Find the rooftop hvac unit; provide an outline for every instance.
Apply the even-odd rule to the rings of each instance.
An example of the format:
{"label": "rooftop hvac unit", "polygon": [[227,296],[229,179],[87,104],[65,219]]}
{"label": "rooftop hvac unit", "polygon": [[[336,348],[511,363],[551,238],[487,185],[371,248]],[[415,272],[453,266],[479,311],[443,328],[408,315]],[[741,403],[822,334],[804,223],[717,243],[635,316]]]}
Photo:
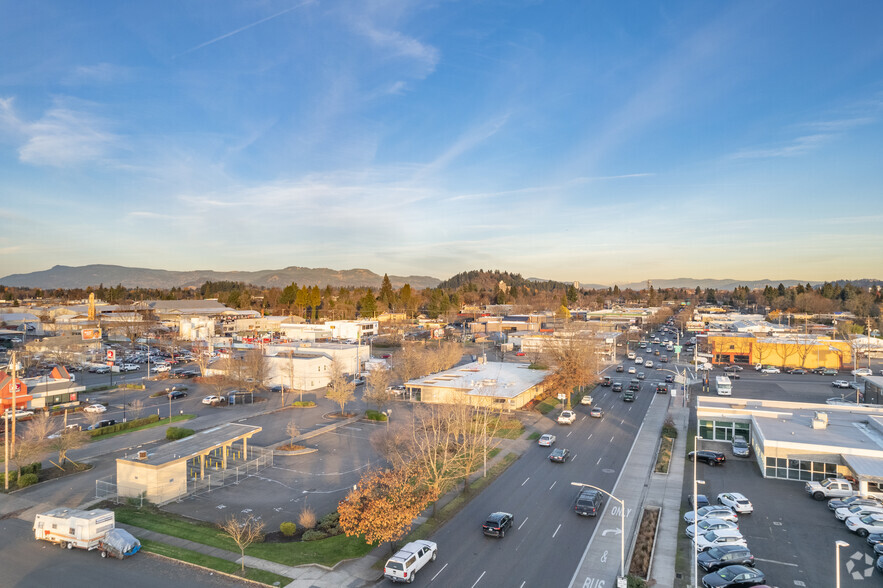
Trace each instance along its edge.
{"label": "rooftop hvac unit", "polygon": [[142,460],[146,460],[148,456],[148,452],[144,450],[140,450],[137,455],[137,459]]}

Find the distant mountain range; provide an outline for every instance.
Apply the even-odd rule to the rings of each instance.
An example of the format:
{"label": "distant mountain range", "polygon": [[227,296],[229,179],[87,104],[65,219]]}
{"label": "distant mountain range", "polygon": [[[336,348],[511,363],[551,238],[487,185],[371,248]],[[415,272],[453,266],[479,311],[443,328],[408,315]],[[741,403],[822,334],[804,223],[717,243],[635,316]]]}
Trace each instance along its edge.
{"label": "distant mountain range", "polygon": [[[791,287],[800,284],[810,284],[814,287],[824,284],[824,281],[781,279],[739,280],[729,279],[710,279],[677,278],[669,279],[649,280],[654,288],[688,288],[693,289],[698,286],[704,290],[710,288],[718,290],[733,290],[737,287],[745,286],[751,289],[764,289],[767,285],[777,287],[780,283],[787,287]],[[838,283],[842,285],[848,282],[859,287],[869,287],[879,285],[883,282],[876,279],[842,280],[830,280],[831,283]],[[627,289],[640,290],[647,288],[647,281],[618,284],[621,290]],[[584,288],[589,289],[597,286],[586,284],[580,284]]]}
{"label": "distant mountain range", "polygon": [[[307,268],[293,266],[278,270],[240,271],[225,272],[209,270],[176,271],[95,264],[76,267],[58,265],[47,270],[6,276],[0,279],[0,284],[12,287],[27,287],[44,289],[97,287],[102,284],[107,287],[117,286],[168,289],[174,287],[198,287],[207,281],[227,281],[242,282],[262,287],[284,287],[294,282],[301,286],[362,286],[381,287],[382,276],[366,269],[335,270],[324,268]],[[397,288],[407,283],[413,288],[435,287],[441,280],[430,276],[397,276],[389,275],[390,283]]]}

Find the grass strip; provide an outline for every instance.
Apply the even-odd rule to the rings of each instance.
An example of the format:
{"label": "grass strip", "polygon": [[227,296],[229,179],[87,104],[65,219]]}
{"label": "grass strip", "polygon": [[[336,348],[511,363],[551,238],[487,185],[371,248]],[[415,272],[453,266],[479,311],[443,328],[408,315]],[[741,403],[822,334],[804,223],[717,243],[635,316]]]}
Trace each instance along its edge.
{"label": "grass strip", "polygon": [[247,567],[243,576],[240,564],[194,551],[175,547],[167,544],[146,539],[141,541],[143,550],[177,560],[193,564],[225,573],[245,578],[271,586],[284,586],[291,582],[291,578],[286,577],[263,570]]}
{"label": "grass strip", "polygon": [[527,439],[531,441],[540,439],[541,434],[538,432],[534,432],[529,435]]}
{"label": "grass strip", "polygon": [[[331,567],[345,559],[358,558],[370,552],[373,546],[366,544],[363,538],[338,535],[317,541],[282,543],[262,543],[253,545],[246,550],[247,555],[292,566],[315,563]],[[115,508],[117,521],[149,530],[207,545],[235,553],[240,553],[234,542],[215,525],[182,517],[147,507],[139,509],[126,505],[121,505]]]}
{"label": "grass strip", "polygon": [[[164,425],[170,424],[169,419],[165,418],[152,423],[150,423],[137,427],[125,429],[106,434],[96,436],[91,438],[92,441],[102,440],[120,435]],[[197,417],[196,415],[188,414],[183,415],[173,415],[171,421],[172,423],[190,420]]]}
{"label": "grass strip", "polygon": [[560,402],[557,398],[550,397],[537,404],[536,408],[540,413],[544,415],[550,412],[556,408]]}

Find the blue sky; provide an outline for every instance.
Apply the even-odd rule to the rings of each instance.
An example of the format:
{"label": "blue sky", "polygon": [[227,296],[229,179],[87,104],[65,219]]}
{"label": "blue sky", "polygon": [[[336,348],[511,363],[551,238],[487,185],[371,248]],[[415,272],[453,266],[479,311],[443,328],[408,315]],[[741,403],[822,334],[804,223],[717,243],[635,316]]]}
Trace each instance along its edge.
{"label": "blue sky", "polygon": [[0,12],[0,276],[64,265],[103,263],[169,269],[255,270],[293,265],[447,277],[467,269],[506,269],[526,276],[609,284],[673,277],[816,280],[883,276],[883,163],[883,4],[876,2],[588,2],[300,1],[74,2],[60,1],[5,3]]}

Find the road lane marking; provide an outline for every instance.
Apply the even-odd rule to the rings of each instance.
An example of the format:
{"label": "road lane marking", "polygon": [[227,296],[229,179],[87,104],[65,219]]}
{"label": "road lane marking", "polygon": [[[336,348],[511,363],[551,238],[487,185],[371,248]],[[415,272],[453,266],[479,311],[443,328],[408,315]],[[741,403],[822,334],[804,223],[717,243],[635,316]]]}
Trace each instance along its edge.
{"label": "road lane marking", "polygon": [[580,420],[581,420],[581,421],[586,419],[587,418],[585,414]]}
{"label": "road lane marking", "polygon": [[611,443],[613,443],[615,436],[612,436],[610,442]]}
{"label": "road lane marking", "polygon": [[590,440],[592,438],[593,434],[590,434],[587,439],[588,440]]}
{"label": "road lane marking", "polygon": [[628,411],[631,411],[632,407],[630,404]]}
{"label": "road lane marking", "polygon": [[552,538],[556,538],[555,537],[560,529],[562,525],[563,524],[559,524],[552,536]]}
{"label": "road lane marking", "polygon": [[574,454],[571,458],[571,461],[574,461],[576,459],[577,455],[578,454]]}
{"label": "road lane marking", "polygon": [[600,464],[600,462],[602,458],[599,458],[597,462],[596,461],[596,465]]}
{"label": "road lane marking", "polygon": [[624,423],[624,419],[621,420],[621,425],[625,424]]}
{"label": "road lane marking", "polygon": [[448,563],[444,563],[446,564],[432,577],[430,581],[434,581],[439,574],[447,567]]}
{"label": "road lane marking", "polygon": [[524,588],[524,587],[526,583],[526,581],[523,581],[519,588]]}
{"label": "road lane marking", "polygon": [[472,586],[472,588],[476,588],[475,587],[480,581],[483,577],[485,575],[486,571],[483,571],[482,573],[476,581]]}
{"label": "road lane marking", "polygon": [[769,563],[773,563],[783,565],[795,567],[798,567],[798,564],[791,563],[774,560],[758,558],[755,558],[756,561],[761,561]]}
{"label": "road lane marking", "polygon": [[552,490],[553,486],[554,487],[557,482],[557,480],[550,486],[549,490]]}
{"label": "road lane marking", "polygon": [[528,477],[522,484],[521,486],[523,487],[527,482],[530,478]]}
{"label": "road lane marking", "polygon": [[519,530],[521,529],[528,519],[530,517],[525,517],[525,518],[522,522],[517,528]]}
{"label": "road lane marking", "polygon": [[570,431],[569,433],[568,431],[567,437],[569,437],[572,433],[572,431]]}

